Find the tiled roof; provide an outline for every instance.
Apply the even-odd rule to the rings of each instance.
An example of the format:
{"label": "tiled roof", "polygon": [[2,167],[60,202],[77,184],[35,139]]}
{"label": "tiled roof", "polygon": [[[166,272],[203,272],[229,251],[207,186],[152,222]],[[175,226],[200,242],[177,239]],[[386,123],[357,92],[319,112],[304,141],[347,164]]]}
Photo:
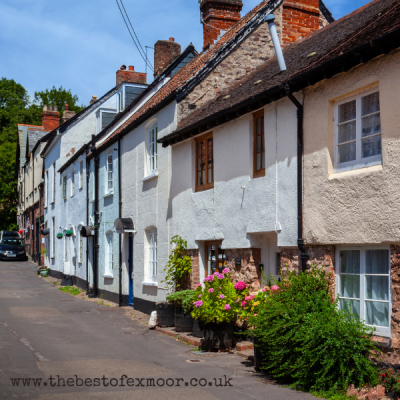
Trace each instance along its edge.
{"label": "tiled roof", "polygon": [[27,138],[28,144],[28,151],[31,152],[34,148],[39,140],[41,139],[49,133],[49,131],[39,130],[34,129],[30,128],[29,130],[28,128],[28,140]]}
{"label": "tiled roof", "polygon": [[168,98],[172,95],[198,73],[203,68],[216,57],[220,57],[225,48],[229,51],[233,49],[238,38],[240,36],[239,41],[247,36],[249,32],[245,29],[248,24],[252,22],[253,18],[258,17],[268,11],[272,11],[281,4],[282,0],[264,0],[257,6],[236,23],[223,35],[219,41],[206,52],[201,53],[197,56],[183,68],[161,89],[137,112],[133,115],[111,135],[107,139],[103,141],[99,147],[105,147],[109,141],[116,137],[121,133],[131,129],[140,118],[153,110],[164,100]]}
{"label": "tiled roof", "polygon": [[[294,88],[298,90],[320,80],[328,78],[334,74],[348,69],[361,62],[365,62],[355,50],[365,46],[374,57],[385,49],[373,44],[378,40],[386,35],[400,32],[400,2],[396,0],[376,0],[299,41],[283,49],[287,67],[286,71],[280,73],[277,61],[275,57],[258,67],[251,75],[246,77],[217,98],[196,111],[180,122],[176,131],[159,140],[165,146],[185,139],[190,131],[201,133],[195,128],[203,124],[210,126],[210,122],[214,117],[214,122],[211,126],[219,125],[240,115],[238,112],[231,114],[241,106],[247,105],[247,109],[241,115],[250,111],[248,107],[249,101],[258,102],[257,109],[263,105],[258,101],[267,94],[271,94],[264,104],[284,96],[284,88],[286,83],[292,84]],[[349,60],[346,65],[341,65],[342,69],[331,74],[327,68],[331,68],[340,61]],[[393,39],[392,46],[400,47],[400,42]],[[322,69],[328,72],[323,75]]]}

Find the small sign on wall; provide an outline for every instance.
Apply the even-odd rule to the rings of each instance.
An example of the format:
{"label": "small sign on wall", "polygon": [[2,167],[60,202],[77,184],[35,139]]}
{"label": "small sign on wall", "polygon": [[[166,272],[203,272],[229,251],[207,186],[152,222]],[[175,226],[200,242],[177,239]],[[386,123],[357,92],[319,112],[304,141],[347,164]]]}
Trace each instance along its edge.
{"label": "small sign on wall", "polygon": [[42,238],[42,243],[45,244],[45,238]]}
{"label": "small sign on wall", "polygon": [[240,258],[235,258],[235,266],[241,266],[241,263],[242,259]]}

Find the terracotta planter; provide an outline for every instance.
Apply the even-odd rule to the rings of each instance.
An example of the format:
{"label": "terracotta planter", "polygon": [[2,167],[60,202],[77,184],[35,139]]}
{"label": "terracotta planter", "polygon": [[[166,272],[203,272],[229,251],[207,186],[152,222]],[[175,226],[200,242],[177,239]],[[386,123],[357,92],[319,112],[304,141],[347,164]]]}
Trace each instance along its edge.
{"label": "terracotta planter", "polygon": [[192,332],[193,328],[193,322],[194,320],[190,314],[185,314],[183,310],[179,308],[175,308],[175,330],[178,332]]}
{"label": "terracotta planter", "polygon": [[207,349],[226,350],[234,347],[234,322],[225,322],[221,323],[215,323],[205,324],[204,329],[204,339],[201,346]]}

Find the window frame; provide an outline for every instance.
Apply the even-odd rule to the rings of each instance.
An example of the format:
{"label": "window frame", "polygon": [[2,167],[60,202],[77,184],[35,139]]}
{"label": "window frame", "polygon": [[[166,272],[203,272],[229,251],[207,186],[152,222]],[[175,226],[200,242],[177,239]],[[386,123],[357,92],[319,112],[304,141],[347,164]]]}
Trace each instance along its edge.
{"label": "window frame", "polygon": [[114,277],[113,272],[114,259],[113,255],[114,241],[114,237],[113,232],[110,230],[105,233],[106,248],[107,250],[105,265],[104,277],[112,278]]}
{"label": "window frame", "polygon": [[64,174],[62,177],[62,195],[62,199],[66,201],[67,199],[67,174]]}
{"label": "window frame", "polygon": [[79,190],[83,189],[83,179],[84,171],[83,164],[83,160],[80,160],[79,163]]}
{"label": "window frame", "polygon": [[157,283],[158,281],[157,277],[158,273],[158,259],[157,254],[158,256],[157,239],[157,229],[153,229],[146,232],[147,240],[147,261],[146,272],[145,277],[147,282],[153,283]]}
{"label": "window frame", "polygon": [[[226,260],[225,249],[220,248],[219,250],[219,246],[222,246],[222,240],[218,240],[214,241],[206,241],[205,244],[205,261],[206,261],[204,265],[205,275],[206,277],[213,274],[210,263],[214,260],[210,259],[209,260],[208,247],[213,245],[216,246],[215,252],[216,251],[214,262],[218,263],[217,268],[218,266],[218,271],[219,273],[219,255],[220,249],[222,253],[222,257],[221,260],[223,261],[222,270],[226,267]],[[214,271],[217,272],[217,269]]]}
{"label": "window frame", "polygon": [[51,204],[53,204],[55,203],[56,193],[56,164],[54,161],[53,166],[53,182],[52,195],[52,199]]}
{"label": "window frame", "polygon": [[111,113],[115,114],[114,119],[118,112],[118,111],[114,109],[102,108],[96,111],[96,134],[98,134],[103,131],[106,127],[103,127],[102,124],[102,114],[105,113]]}
{"label": "window frame", "polygon": [[124,91],[124,87],[122,87],[116,94],[116,106],[117,114],[123,111],[124,111],[125,106],[124,101],[125,95]]}
{"label": "window frame", "polygon": [[[147,134],[147,174],[150,175],[155,174],[158,170],[158,154],[157,149],[158,129],[158,125],[159,124],[155,123],[148,129]],[[155,129],[155,139],[156,140],[152,141],[152,133]],[[152,145],[154,145],[153,149]]]}
{"label": "window frame", "polygon": [[[381,245],[370,245],[368,246],[338,246],[336,249],[335,284],[336,290],[335,298],[341,298],[339,294],[340,292],[340,275],[360,275],[360,320],[363,320],[365,324],[370,327],[375,328],[374,333],[380,336],[391,337],[391,327],[392,305],[393,301],[392,294],[391,269],[391,254],[389,246]],[[389,284],[388,293],[388,327],[381,327],[367,324],[365,321],[366,320],[365,303],[368,301],[387,302],[373,299],[366,299],[365,292],[366,283],[365,285],[366,276],[388,276],[388,286]],[[388,253],[388,274],[366,274],[365,269],[365,252],[368,250],[386,250]],[[340,252],[352,250],[360,251],[360,274],[350,273],[340,273]]]}
{"label": "window frame", "polygon": [[71,187],[70,196],[71,198],[74,197],[75,193],[75,173],[74,166],[72,166],[70,171],[71,175]]}
{"label": "window frame", "polygon": [[55,241],[56,237],[55,230],[55,218],[53,215],[52,220],[52,239],[51,254],[51,258],[54,259],[55,257]]}
{"label": "window frame", "polygon": [[[111,152],[106,153],[105,168],[105,193],[106,195],[113,194],[114,192],[114,158],[112,150]],[[112,173],[111,180],[109,178],[109,166],[111,164],[112,168],[111,175]],[[113,187],[109,188],[109,182],[111,182],[112,186]],[[111,162],[110,164],[109,161],[109,157],[111,157]]]}
{"label": "window frame", "polygon": [[46,170],[45,175],[45,191],[44,206],[45,210],[48,206],[48,177],[49,175],[48,170]]}
{"label": "window frame", "polygon": [[[339,172],[345,170],[364,168],[370,166],[382,164],[382,120],[380,120],[381,124],[381,130],[379,134],[371,135],[365,138],[381,135],[381,154],[376,155],[364,158],[361,158],[361,148],[362,138],[361,134],[362,130],[362,126],[361,122],[362,118],[361,99],[371,94],[378,93],[379,98],[379,113],[381,114],[381,109],[380,92],[379,87],[373,87],[375,88],[360,92],[355,95],[344,98],[334,103],[334,171]],[[339,146],[338,141],[339,129],[339,125],[353,121],[352,119],[341,123],[339,123],[339,106],[356,100],[356,137],[355,141],[356,145],[356,159],[351,161],[344,162],[339,164],[338,161],[339,156],[338,151]],[[351,142],[342,142],[341,145]],[[374,114],[378,112],[370,114]]]}
{"label": "window frame", "polygon": [[[214,167],[214,149],[213,136],[213,132],[208,132],[208,133],[199,137],[195,139],[195,172],[196,170],[195,179],[196,179],[195,186],[195,191],[197,192],[207,190],[214,188],[214,180],[215,176]],[[198,182],[199,174],[198,163],[198,159],[202,156],[198,157],[198,149],[199,143],[206,141],[206,154],[208,154],[208,141],[211,137],[212,141],[212,167],[213,181],[208,184],[208,161],[205,170],[205,184],[199,185]]]}
{"label": "window frame", "polygon": [[[266,171],[265,166],[265,114],[263,109],[253,113],[253,178],[257,178],[260,177],[265,176]],[[264,153],[264,168],[257,170],[257,153]],[[264,146],[264,150],[257,152],[257,136],[261,136]],[[257,120],[262,118],[262,133],[259,135],[257,135]]]}

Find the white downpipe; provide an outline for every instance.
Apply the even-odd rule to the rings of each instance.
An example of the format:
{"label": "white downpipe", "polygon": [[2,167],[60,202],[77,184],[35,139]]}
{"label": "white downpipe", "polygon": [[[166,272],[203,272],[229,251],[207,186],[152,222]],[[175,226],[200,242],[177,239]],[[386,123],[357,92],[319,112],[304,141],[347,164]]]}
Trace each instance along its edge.
{"label": "white downpipe", "polygon": [[277,30],[274,22],[275,18],[274,14],[269,14],[265,16],[264,21],[268,23],[268,25],[270,32],[271,37],[277,58],[279,66],[281,71],[285,71],[287,69],[286,66],[282,50],[277,32]]}

